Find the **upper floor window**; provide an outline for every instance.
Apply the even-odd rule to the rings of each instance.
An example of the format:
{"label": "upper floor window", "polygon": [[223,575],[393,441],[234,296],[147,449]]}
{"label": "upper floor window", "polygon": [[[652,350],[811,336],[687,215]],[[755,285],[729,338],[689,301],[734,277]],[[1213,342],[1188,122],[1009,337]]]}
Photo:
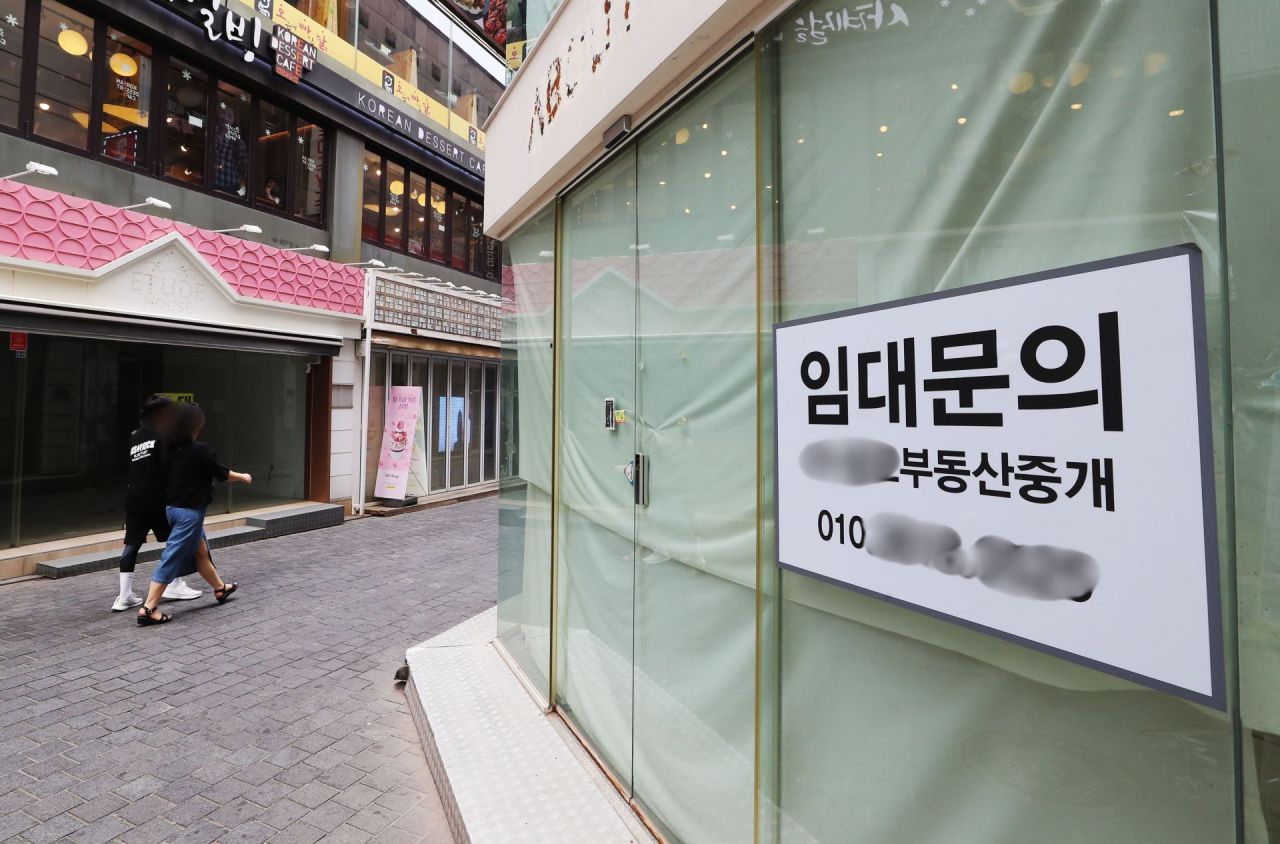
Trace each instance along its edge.
{"label": "upper floor window", "polygon": [[497,279],[499,270],[497,242],[482,234],[483,204],[455,190],[372,150],[365,149],[363,165],[364,186],[362,193],[362,236],[364,240],[487,278]]}
{"label": "upper floor window", "polygon": [[[137,38],[124,29],[92,17],[56,0],[0,0],[0,128],[70,149],[151,175],[316,224],[324,221],[327,132],[317,122],[206,71],[183,56]],[[24,73],[23,58],[34,56],[34,73]],[[35,28],[27,27],[27,11],[39,12]]]}

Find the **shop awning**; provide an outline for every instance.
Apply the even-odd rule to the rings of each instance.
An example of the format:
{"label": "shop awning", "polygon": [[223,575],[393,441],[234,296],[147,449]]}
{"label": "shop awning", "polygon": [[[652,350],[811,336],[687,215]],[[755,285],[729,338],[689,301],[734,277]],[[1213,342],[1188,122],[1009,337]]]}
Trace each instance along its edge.
{"label": "shop awning", "polygon": [[303,355],[335,356],[341,351],[342,338],[317,337],[284,333],[219,327],[138,316],[129,317],[113,314],[104,314],[44,306],[36,306],[0,301],[0,330],[89,338]]}

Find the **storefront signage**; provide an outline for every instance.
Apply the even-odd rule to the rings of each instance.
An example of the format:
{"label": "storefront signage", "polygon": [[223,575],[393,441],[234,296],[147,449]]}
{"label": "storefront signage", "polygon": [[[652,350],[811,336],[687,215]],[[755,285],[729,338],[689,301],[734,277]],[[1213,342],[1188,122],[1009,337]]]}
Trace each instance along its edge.
{"label": "storefront signage", "polygon": [[286,27],[276,24],[267,29],[258,15],[242,15],[230,10],[226,0],[156,0],[200,25],[210,42],[224,41],[243,50],[244,61],[251,62],[258,57],[273,65],[281,76],[297,82],[304,73],[314,68],[318,50]]}
{"label": "storefront signage", "polygon": [[15,358],[20,359],[26,358],[28,350],[28,335],[24,332],[11,332],[9,340],[9,348],[14,354]]}
{"label": "storefront signage", "polygon": [[407,112],[394,107],[358,88],[351,86],[350,100],[357,109],[376,119],[432,151],[482,178],[485,174],[485,163],[483,159],[459,147],[426,126],[423,122]]}
{"label": "storefront signage", "polygon": [[782,324],[776,327],[778,557],[781,566],[1014,641],[1211,706],[1225,706],[1213,468],[1200,253],[1192,247],[1177,247]]}
{"label": "storefront signage", "polygon": [[425,494],[427,475],[422,391],[420,387],[391,386],[388,393],[382,444],[375,487],[375,497],[396,500]]}

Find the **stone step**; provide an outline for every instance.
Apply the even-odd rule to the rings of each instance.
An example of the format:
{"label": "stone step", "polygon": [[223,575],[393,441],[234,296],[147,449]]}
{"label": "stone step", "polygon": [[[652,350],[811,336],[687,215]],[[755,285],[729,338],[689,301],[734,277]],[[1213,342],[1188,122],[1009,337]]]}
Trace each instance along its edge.
{"label": "stone step", "polygon": [[[344,506],[316,503],[245,518],[247,525],[207,531],[207,537],[211,549],[215,550],[265,539],[342,524],[344,517]],[[120,546],[109,549],[44,561],[36,565],[36,575],[54,579],[112,569],[119,564]],[[139,551],[138,562],[143,563],[158,560],[163,552],[164,543],[152,542],[144,545]]]}

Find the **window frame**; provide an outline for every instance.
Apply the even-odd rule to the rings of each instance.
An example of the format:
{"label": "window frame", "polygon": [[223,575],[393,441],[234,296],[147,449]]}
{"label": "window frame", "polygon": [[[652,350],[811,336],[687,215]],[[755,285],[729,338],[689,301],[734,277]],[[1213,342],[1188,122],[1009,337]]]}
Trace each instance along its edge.
{"label": "window frame", "polygon": [[[500,256],[501,243],[483,234],[476,255],[476,267],[468,266],[470,234],[467,230],[471,207],[477,208],[483,220],[483,201],[456,184],[443,179],[432,170],[407,163],[405,159],[385,152],[379,147],[366,143],[364,149],[366,154],[376,157],[382,172],[379,181],[379,204],[376,238],[366,237],[361,226],[361,242],[482,279],[497,280],[498,274],[485,265],[483,244],[487,238],[495,241],[494,253]],[[399,243],[395,244],[387,239],[386,199],[389,189],[389,173],[391,164],[404,169],[405,192],[402,198],[402,215],[408,206],[412,181],[415,176],[424,180],[428,196],[426,208],[428,218],[425,224],[424,255],[409,250],[409,227],[403,224]],[[444,189],[446,206],[444,214],[443,255],[439,261],[431,257],[432,220],[431,216],[431,188],[437,185]],[[463,269],[453,266],[453,248],[455,196],[461,197],[464,204]],[[363,188],[361,203],[363,207]]]}
{"label": "window frame", "polygon": [[[93,62],[87,143],[84,149],[38,135],[33,131],[40,42],[39,20],[44,0],[25,0],[16,126],[0,125],[0,136],[9,135],[165,183],[314,228],[325,229],[329,221],[328,191],[331,187],[333,126],[313,113],[291,103],[284,106],[254,85],[226,72],[222,66],[173,45],[161,35],[138,33],[128,18],[111,9],[86,10],[75,0],[57,0],[93,20]],[[249,94],[250,137],[246,197],[240,198],[212,188],[214,145],[206,134],[203,184],[197,185],[167,175],[165,165],[165,126],[158,122],[167,112],[167,95],[172,58],[207,74],[205,114],[213,116],[219,83],[226,82]],[[255,202],[254,183],[262,165],[255,136],[260,122],[260,103],[266,101],[287,113],[291,139],[296,137],[299,119],[318,126],[325,134],[325,148],[320,158],[322,170],[321,184],[325,199],[321,204],[318,219],[292,213],[292,200],[278,209]],[[145,149],[146,163],[140,166],[114,159],[102,153],[101,115],[107,76],[107,31],[110,27],[151,46],[153,74],[148,104],[152,118]],[[286,192],[292,199],[299,151],[291,142]]]}

